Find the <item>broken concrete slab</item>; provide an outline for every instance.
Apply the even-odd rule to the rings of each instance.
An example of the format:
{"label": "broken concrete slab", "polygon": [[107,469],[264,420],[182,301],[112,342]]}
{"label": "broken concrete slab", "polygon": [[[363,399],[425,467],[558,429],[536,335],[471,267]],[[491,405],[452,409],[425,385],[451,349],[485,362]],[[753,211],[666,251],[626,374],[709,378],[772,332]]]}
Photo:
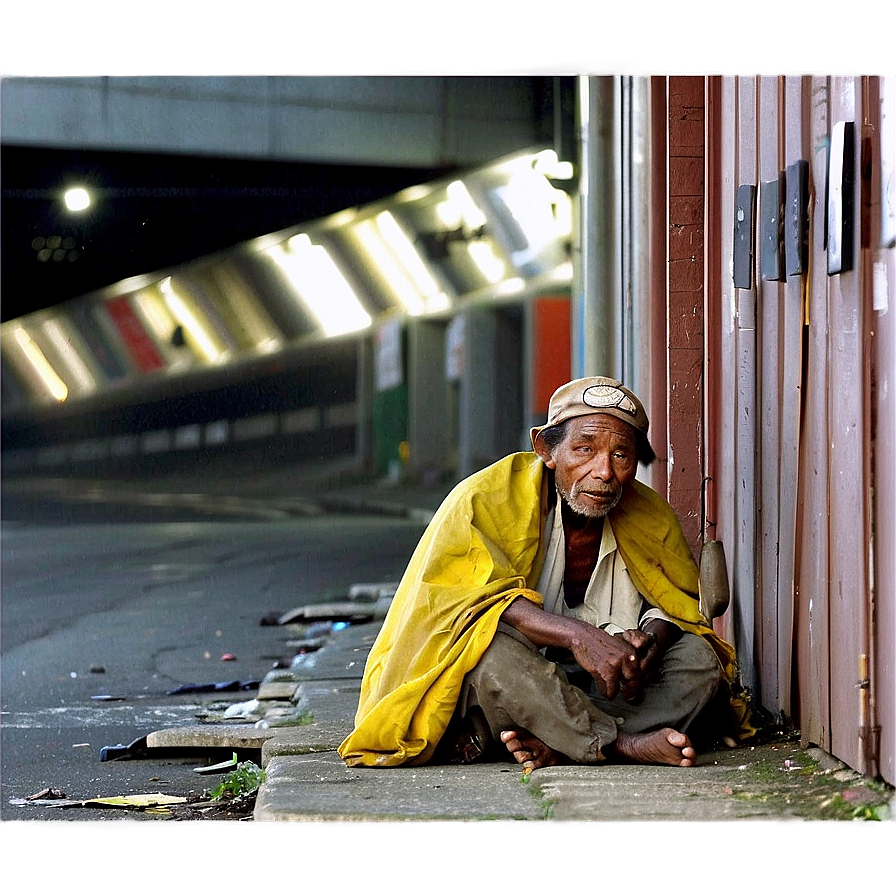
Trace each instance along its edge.
{"label": "broken concrete slab", "polygon": [[276,728],[303,727],[314,722],[313,714],[307,709],[302,709],[291,703],[286,704],[275,703],[265,713],[264,717],[258,724],[263,727]]}
{"label": "broken concrete slab", "polygon": [[234,724],[216,724],[214,725],[189,725],[158,730],[147,735],[146,742],[148,748],[216,748],[260,750],[268,739],[276,734],[271,728],[259,728],[254,725]]}
{"label": "broken concrete slab", "polygon": [[381,598],[389,598],[393,597],[400,583],[394,582],[392,583],[358,583],[350,587],[348,594],[350,600],[361,600],[365,599],[375,601]]}
{"label": "broken concrete slab", "polygon": [[279,624],[284,625],[322,621],[358,621],[362,622],[372,620],[374,613],[374,605],[367,602],[351,601],[316,604],[311,604],[287,611],[279,619]]}
{"label": "broken concrete slab", "polygon": [[289,701],[293,700],[298,685],[294,682],[280,681],[275,682],[263,682],[259,688],[258,695],[258,699],[262,701],[269,700],[282,700]]}
{"label": "broken concrete slab", "polygon": [[278,727],[277,738],[267,741],[262,752],[263,765],[274,755],[302,755],[335,750],[351,731],[360,693],[360,681],[322,680],[302,683],[296,694],[296,710],[300,713],[307,713],[307,724]]}

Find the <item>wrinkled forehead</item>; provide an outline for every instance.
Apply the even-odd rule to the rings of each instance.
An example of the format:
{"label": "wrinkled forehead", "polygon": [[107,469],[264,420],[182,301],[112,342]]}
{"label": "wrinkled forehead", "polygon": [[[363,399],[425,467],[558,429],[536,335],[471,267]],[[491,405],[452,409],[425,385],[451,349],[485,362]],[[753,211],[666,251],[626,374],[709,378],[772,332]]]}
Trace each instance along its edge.
{"label": "wrinkled forehead", "polygon": [[601,413],[596,413],[572,418],[568,421],[567,438],[586,438],[609,437],[619,441],[629,442],[634,446],[636,442],[636,431],[633,426],[612,415]]}

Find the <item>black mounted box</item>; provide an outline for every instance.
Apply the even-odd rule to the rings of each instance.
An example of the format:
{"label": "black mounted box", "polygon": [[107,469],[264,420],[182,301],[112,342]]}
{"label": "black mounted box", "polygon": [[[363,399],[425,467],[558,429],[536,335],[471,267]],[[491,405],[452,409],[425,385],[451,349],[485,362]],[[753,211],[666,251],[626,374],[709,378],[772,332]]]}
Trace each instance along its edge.
{"label": "black mounted box", "polygon": [[838,122],[833,128],[830,140],[827,177],[828,181],[827,198],[827,259],[828,275],[853,270],[854,230],[855,225],[854,214],[855,155],[854,122]]}
{"label": "black mounted box", "polygon": [[807,272],[808,262],[808,185],[809,164],[806,160],[798,160],[786,168],[786,191],[784,223],[785,270],[787,276],[800,275]]}
{"label": "black mounted box", "polygon": [[755,197],[756,189],[755,185],[746,184],[738,187],[736,196],[733,249],[733,278],[735,288],[749,289],[753,288]]}
{"label": "black mounted box", "polygon": [[784,272],[783,219],[784,205],[784,175],[781,171],[777,179],[762,183],[760,191],[760,272],[762,280],[771,281],[786,280]]}

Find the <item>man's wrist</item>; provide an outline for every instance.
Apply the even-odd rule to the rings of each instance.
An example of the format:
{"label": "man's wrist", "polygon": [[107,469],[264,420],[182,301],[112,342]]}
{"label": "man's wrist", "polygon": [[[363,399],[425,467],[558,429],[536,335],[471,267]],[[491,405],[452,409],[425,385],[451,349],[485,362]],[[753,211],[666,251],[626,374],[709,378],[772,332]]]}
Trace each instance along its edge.
{"label": "man's wrist", "polygon": [[642,631],[651,639],[655,642],[658,648],[664,651],[681,637],[682,631],[677,625],[666,620],[654,617],[645,622],[642,626]]}

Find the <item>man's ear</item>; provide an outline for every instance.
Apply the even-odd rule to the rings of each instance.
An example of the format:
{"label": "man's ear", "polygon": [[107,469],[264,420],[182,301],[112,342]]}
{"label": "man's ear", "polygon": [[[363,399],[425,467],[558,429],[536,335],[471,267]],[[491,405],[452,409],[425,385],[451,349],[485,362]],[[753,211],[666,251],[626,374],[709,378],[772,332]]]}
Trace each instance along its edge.
{"label": "man's ear", "polygon": [[533,445],[536,452],[540,457],[548,469],[555,469],[556,465],[552,452],[547,445],[544,440],[541,432],[536,434]]}

